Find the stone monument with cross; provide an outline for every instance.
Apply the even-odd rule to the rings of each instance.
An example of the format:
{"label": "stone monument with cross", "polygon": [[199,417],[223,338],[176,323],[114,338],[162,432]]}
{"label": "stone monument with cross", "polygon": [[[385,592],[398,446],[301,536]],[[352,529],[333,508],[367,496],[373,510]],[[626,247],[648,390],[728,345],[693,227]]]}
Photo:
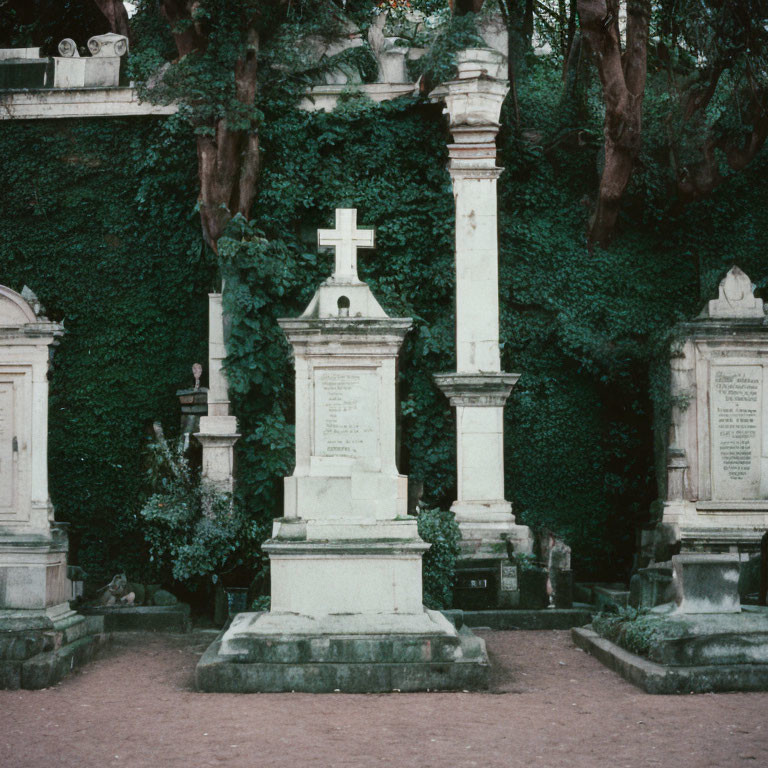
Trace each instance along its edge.
{"label": "stone monument with cross", "polygon": [[374,230],[358,229],[355,209],[336,211],[336,229],[319,231],[318,246],[335,248],[335,268],[300,317],[278,321],[292,346],[295,363],[296,459],[294,472],[285,479],[284,516],[274,521],[272,537],[263,546],[271,561],[271,610],[266,613],[240,613],[223,636],[209,648],[197,668],[197,686],[210,691],[377,691],[469,688],[487,686],[488,663],[483,642],[468,633],[460,634],[440,613],[424,609],[422,602],[422,555],[429,547],[418,536],[416,519],[407,515],[407,480],[396,467],[397,363],[399,350],[412,319],[389,317],[357,273],[357,248],[374,246]]}

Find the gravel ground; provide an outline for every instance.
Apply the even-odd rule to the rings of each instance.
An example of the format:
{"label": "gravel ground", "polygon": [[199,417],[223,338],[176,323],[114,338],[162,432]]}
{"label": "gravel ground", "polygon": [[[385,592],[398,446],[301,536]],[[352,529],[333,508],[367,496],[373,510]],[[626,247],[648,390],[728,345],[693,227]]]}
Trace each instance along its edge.
{"label": "gravel ground", "polygon": [[267,694],[235,695],[194,693],[193,669],[212,635],[119,634],[108,652],[52,689],[40,691],[0,691],[0,768],[103,768],[113,766],[158,768],[220,766],[235,768],[334,766],[464,767],[635,768],[654,766],[735,768],[768,766],[768,694],[713,694],[673,697],[647,696],[573,646],[568,632],[484,632],[495,672],[490,693],[450,693],[349,695]]}

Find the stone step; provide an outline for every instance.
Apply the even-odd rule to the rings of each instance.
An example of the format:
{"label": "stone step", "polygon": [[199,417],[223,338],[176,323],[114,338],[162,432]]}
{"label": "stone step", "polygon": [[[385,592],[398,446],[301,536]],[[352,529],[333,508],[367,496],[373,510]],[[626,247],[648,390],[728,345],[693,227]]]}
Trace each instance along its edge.
{"label": "stone step", "polygon": [[25,659],[0,660],[0,689],[42,689],[56,684],[72,670],[85,664],[92,659],[96,652],[108,642],[108,635],[100,634],[94,634],[81,637],[68,644],[46,652],[38,653]]}
{"label": "stone step", "polygon": [[220,637],[208,649],[196,667],[196,686],[200,691],[238,693],[298,692],[319,693],[337,692],[362,693],[399,691],[466,690],[486,689],[489,684],[490,667],[484,652],[484,643],[478,638],[472,639],[479,642],[467,644],[464,659],[448,661],[391,661],[329,662],[235,663],[218,655],[221,643]]}

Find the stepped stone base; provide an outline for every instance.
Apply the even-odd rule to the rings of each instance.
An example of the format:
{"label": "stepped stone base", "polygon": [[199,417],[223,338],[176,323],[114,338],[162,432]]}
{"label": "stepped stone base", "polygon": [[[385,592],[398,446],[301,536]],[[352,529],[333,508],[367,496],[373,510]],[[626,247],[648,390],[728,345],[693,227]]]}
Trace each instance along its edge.
{"label": "stepped stone base", "polygon": [[572,636],[575,644],[593,655],[604,664],[647,692],[662,694],[739,691],[768,691],[768,608],[745,607],[741,613],[692,615],[659,611],[646,615],[644,619],[648,632],[652,633],[649,658],[638,656],[601,637],[589,627],[573,629]]}
{"label": "stepped stone base", "polygon": [[439,612],[427,611],[420,615],[307,617],[294,614],[241,613],[206,651],[196,668],[196,684],[200,691],[237,693],[294,691],[316,693],[336,692],[359,693],[371,692],[484,689],[488,688],[490,669],[484,641],[474,636],[467,627],[458,631]]}
{"label": "stepped stone base", "polygon": [[70,611],[53,618],[42,611],[7,611],[0,611],[0,689],[39,689],[49,687],[57,683],[73,669],[90,661],[98,650],[109,641],[104,632],[104,622],[100,616],[83,616]]}

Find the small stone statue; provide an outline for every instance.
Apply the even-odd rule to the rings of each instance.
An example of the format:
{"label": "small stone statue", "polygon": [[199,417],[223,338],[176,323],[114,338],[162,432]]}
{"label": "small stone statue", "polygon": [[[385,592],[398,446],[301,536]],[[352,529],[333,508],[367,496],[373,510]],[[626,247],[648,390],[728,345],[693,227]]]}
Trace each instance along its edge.
{"label": "small stone statue", "polygon": [[135,593],[128,591],[129,585],[125,573],[115,575],[109,584],[102,588],[101,593],[98,600],[98,604],[104,606],[127,605],[133,605],[135,600]]}
{"label": "small stone statue", "polygon": [[192,372],[195,380],[195,384],[194,389],[197,390],[200,388],[200,379],[202,375],[203,371],[203,366],[199,363],[194,363],[192,367]]}

